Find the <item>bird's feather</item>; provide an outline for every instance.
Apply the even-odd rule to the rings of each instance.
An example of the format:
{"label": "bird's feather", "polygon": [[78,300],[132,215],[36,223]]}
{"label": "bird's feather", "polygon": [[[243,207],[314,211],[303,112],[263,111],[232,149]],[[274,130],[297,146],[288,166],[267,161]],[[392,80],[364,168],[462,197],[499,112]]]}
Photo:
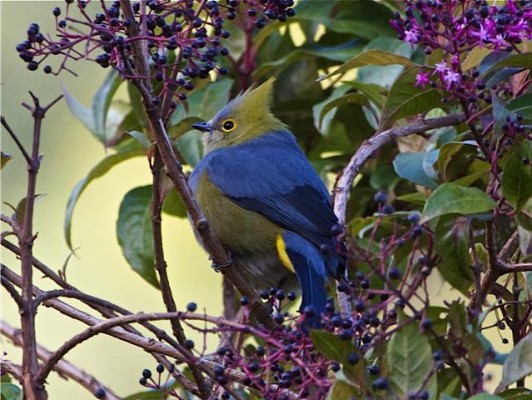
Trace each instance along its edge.
{"label": "bird's feather", "polygon": [[[319,250],[302,237],[290,231],[285,231],[282,235],[286,252],[292,264],[301,287],[303,295],[300,310],[305,311],[306,306],[313,306],[316,313],[322,312],[325,308],[327,298],[327,294],[325,288],[325,281],[327,274],[324,260]],[[313,315],[306,318],[306,325],[314,327],[318,326],[321,320],[320,315]]]}
{"label": "bird's feather", "polygon": [[235,203],[244,208],[261,214],[281,227],[294,231],[304,237],[318,247],[322,245],[334,246],[334,240],[331,233],[337,219],[332,210],[328,193],[319,177],[305,157],[291,133],[284,131],[279,131],[266,134],[239,145],[216,150],[208,154],[202,162],[202,168],[197,168],[190,180],[193,188],[200,174],[206,172],[211,182]]}

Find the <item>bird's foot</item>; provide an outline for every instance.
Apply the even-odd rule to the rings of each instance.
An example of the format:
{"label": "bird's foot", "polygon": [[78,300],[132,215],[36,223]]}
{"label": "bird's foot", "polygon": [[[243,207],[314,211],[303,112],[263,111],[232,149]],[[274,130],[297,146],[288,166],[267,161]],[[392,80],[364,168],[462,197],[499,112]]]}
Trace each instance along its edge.
{"label": "bird's foot", "polygon": [[211,266],[213,270],[217,272],[221,272],[221,270],[230,266],[233,264],[233,260],[231,256],[229,254],[229,258],[227,260],[220,264],[214,261],[213,261]]}

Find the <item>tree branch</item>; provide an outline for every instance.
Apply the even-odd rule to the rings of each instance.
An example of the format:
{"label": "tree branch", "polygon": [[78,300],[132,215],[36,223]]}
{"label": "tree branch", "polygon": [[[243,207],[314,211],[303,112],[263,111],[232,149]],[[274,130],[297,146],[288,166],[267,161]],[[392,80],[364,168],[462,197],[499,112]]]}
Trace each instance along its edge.
{"label": "tree branch", "polygon": [[121,8],[125,18],[133,22],[127,27],[127,34],[130,39],[136,74],[141,77],[132,81],[140,91],[145,110],[148,116],[149,124],[165,167],[166,172],[174,184],[183,201],[194,227],[201,238],[204,246],[214,262],[219,265],[227,266],[220,271],[229,278],[241,294],[249,298],[251,309],[259,322],[270,329],[275,328],[275,324],[271,318],[268,308],[264,305],[252,287],[232,265],[232,261],[226,251],[210,229],[205,218],[191,192],[181,166],[175,155],[160,114],[159,108],[155,101],[153,90],[149,76],[148,58],[145,54],[145,41],[140,39],[140,28],[136,20],[129,0],[120,0]]}
{"label": "tree branch", "polygon": [[17,136],[11,128],[4,117],[5,116],[1,116],[0,118],[2,126],[4,127],[11,137],[19,149],[25,159],[27,164],[31,164],[31,158],[24,146],[20,141]]}
{"label": "tree branch", "polygon": [[33,232],[33,219],[37,177],[40,165],[40,156],[39,152],[42,126],[42,122],[47,112],[61,97],[57,98],[45,108],[41,107],[39,99],[30,92],[33,102],[33,106],[23,105],[31,111],[34,122],[33,127],[33,139],[31,157],[27,159],[28,169],[28,179],[26,197],[26,202],[21,229],[17,233],[20,249],[22,287],[21,288],[22,306],[19,310],[21,317],[21,321],[23,344],[22,369],[24,380],[23,384],[25,395],[28,400],[45,400],[48,398],[43,382],[36,379],[36,375],[39,368],[36,350],[37,342],[35,328],[35,319],[36,311],[32,304],[33,288],[32,246],[35,238]]}
{"label": "tree branch", "polygon": [[[163,166],[159,151],[156,150],[154,155],[152,168],[152,199],[151,203],[152,219],[152,225],[155,265],[157,271],[159,276],[159,282],[161,286],[161,292],[167,312],[176,312],[177,309],[172,292],[167,273],[167,265],[164,254],[161,221],[161,215],[164,199],[163,186],[161,181]],[[189,366],[203,398],[209,398],[209,389],[201,372],[193,363],[188,363]],[[180,345],[184,346],[186,339],[184,331],[179,319],[174,318],[169,320],[172,328],[173,333]],[[187,353],[187,358],[194,359],[194,355],[183,347],[183,350]]]}
{"label": "tree branch", "polygon": [[[60,276],[54,273],[51,269],[35,258],[33,258],[33,265],[46,276],[65,289],[64,291],[60,291],[42,292],[35,301],[38,303],[42,302],[50,298],[62,296],[76,298],[108,318],[117,316],[117,313],[125,315],[131,314],[131,312],[123,308],[108,301],[100,299],[80,291],[73,286],[64,281]],[[143,326],[158,338],[167,342],[176,348],[177,342],[163,330],[146,322]],[[16,246],[4,239],[0,243],[15,254],[19,256],[20,252]],[[141,333],[131,327],[124,328],[132,333],[139,334]]]}
{"label": "tree branch", "polygon": [[[108,387],[103,384],[93,376],[80,369],[66,360],[62,359],[54,366],[53,370],[66,379],[70,378],[94,394],[100,391],[105,391],[105,399],[112,400],[119,400],[120,398]],[[23,346],[22,334],[20,330],[13,327],[4,321],[0,321],[0,333],[12,341],[14,345],[21,347]],[[40,360],[45,360],[49,358],[51,354],[51,352],[41,345],[37,345],[37,355]],[[16,375],[16,368],[14,372],[7,370],[9,372],[19,379]],[[2,370],[4,370],[4,364],[2,364]]]}
{"label": "tree branch", "polygon": [[[161,356],[168,356],[183,362],[187,361],[181,352],[178,351],[175,347],[171,347],[161,342],[157,342],[151,338],[145,338],[140,333],[129,326],[118,328],[114,328],[104,333],[141,348],[150,353],[161,363]],[[79,321],[87,325],[95,325],[103,321],[102,320],[63,302],[52,296],[50,298],[43,301],[44,305],[55,309],[61,313],[69,317]],[[199,396],[199,392],[195,385],[175,369],[173,375],[183,386],[187,390],[194,394]],[[15,285],[21,286],[21,277],[6,267],[2,265],[2,275]],[[46,297],[45,292],[34,286],[33,289],[34,296],[42,298]],[[155,332],[159,333],[158,338],[164,338],[168,336],[161,329],[155,328]],[[78,297],[73,290],[70,296],[81,299],[85,296],[80,292]],[[149,327],[154,326],[144,321],[141,325]],[[89,301],[86,304],[93,306]],[[168,362],[163,363],[168,365]]]}
{"label": "tree branch", "polygon": [[413,134],[424,132],[428,130],[448,126],[458,125],[465,121],[464,114],[452,114],[447,116],[426,120],[416,121],[409,124],[393,128],[380,132],[375,133],[372,137],[364,141],[352,157],[339,178],[336,183],[334,191],[334,210],[341,224],[346,224],[346,212],[349,196],[353,181],[369,158],[370,158],[383,147],[395,139]]}
{"label": "tree branch", "polygon": [[[334,211],[341,225],[346,225],[346,215],[347,205],[354,180],[365,164],[377,151],[397,138],[427,131],[428,130],[447,126],[458,125],[466,120],[463,114],[452,114],[443,117],[426,120],[417,121],[401,126],[392,128],[381,132],[377,132],[370,138],[364,141],[352,157],[337,180],[333,191],[334,199],[333,197]],[[347,293],[337,290],[337,296],[339,300],[339,308],[343,314],[350,314],[351,309]]]}

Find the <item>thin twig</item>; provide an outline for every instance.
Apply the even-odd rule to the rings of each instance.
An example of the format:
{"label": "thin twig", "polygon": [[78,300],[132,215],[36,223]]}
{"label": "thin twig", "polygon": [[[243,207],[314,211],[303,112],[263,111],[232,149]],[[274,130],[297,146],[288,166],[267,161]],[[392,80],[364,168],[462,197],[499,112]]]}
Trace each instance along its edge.
{"label": "thin twig", "polygon": [[33,220],[37,177],[40,166],[40,144],[42,128],[42,122],[47,112],[60,98],[56,99],[46,107],[41,107],[39,99],[34,94],[30,92],[33,102],[33,106],[23,105],[31,111],[34,123],[33,130],[32,152],[28,164],[28,177],[25,208],[20,231],[17,233],[20,249],[22,288],[21,296],[22,302],[20,310],[23,344],[22,367],[24,382],[23,386],[26,397],[31,400],[44,400],[48,398],[44,385],[44,381],[38,381],[37,374],[39,367],[37,353],[37,344],[35,326],[36,309],[32,306],[33,296],[33,269],[32,264],[33,256],[32,251],[34,239],[33,228]]}
{"label": "thin twig", "polygon": [[[155,266],[159,276],[159,282],[164,303],[168,312],[176,312],[177,309],[168,277],[167,272],[167,264],[165,259],[163,245],[162,228],[161,224],[162,220],[161,216],[164,199],[163,186],[161,180],[163,169],[163,164],[158,150],[156,150],[154,155],[152,169],[152,199],[151,203],[154,256]],[[184,347],[186,337],[182,326],[178,319],[169,319],[175,337],[185,352],[188,359],[194,360],[194,355]],[[189,366],[203,398],[208,398],[210,390],[200,370],[191,362]]]}
{"label": "thin twig", "polygon": [[[150,79],[148,60],[145,56],[146,50],[145,41],[137,40],[130,40],[136,73],[143,79],[135,79],[131,81],[139,90],[143,100],[144,108],[148,117],[150,127],[161,155],[167,173],[181,197],[189,215],[194,227],[202,239],[202,243],[216,264],[227,266],[221,270],[231,281],[242,295],[250,298],[250,307],[259,322],[268,328],[274,329],[275,324],[271,318],[268,308],[264,305],[253,288],[233,266],[230,257],[212,231],[191,192],[181,166],[176,157],[161,116],[159,107],[156,103]],[[127,28],[127,34],[130,39],[138,38],[140,34],[140,26],[135,20],[134,13],[129,0],[120,0],[121,8],[125,18],[133,21]]]}
{"label": "thin twig", "polygon": [[6,360],[2,358],[1,362],[0,363],[0,368],[3,373],[6,373],[13,377],[21,384],[23,384],[22,368],[20,365],[12,363],[11,361]]}
{"label": "thin twig", "polygon": [[[78,383],[83,387],[87,389],[92,393],[95,393],[102,390],[105,391],[105,399],[114,400],[121,399],[110,388],[104,385],[96,378],[67,361],[62,359],[54,366],[53,370],[63,377],[71,379]],[[22,336],[20,330],[13,327],[4,321],[0,321],[0,333],[12,341],[14,345],[21,347],[23,346]],[[39,359],[44,360],[49,359],[51,352],[41,345],[37,345],[37,354]],[[4,370],[4,364],[2,364],[2,370]],[[9,372],[13,374],[11,371],[6,371]]]}
{"label": "thin twig", "polygon": [[[131,312],[115,304],[105,300],[100,299],[80,291],[73,286],[64,281],[61,277],[37,259],[33,257],[33,265],[47,277],[51,279],[66,291],[54,294],[54,290],[45,296],[50,298],[63,296],[75,298],[86,304],[106,317],[115,317],[118,313],[124,315],[132,314]],[[177,343],[173,338],[161,329],[148,323],[142,325],[151,332],[158,338],[167,342],[176,348]],[[2,246],[13,252],[14,254],[19,255],[20,251],[18,247],[4,239],[1,242]],[[140,332],[131,327],[125,327],[126,330],[140,335]],[[44,294],[34,300],[40,302],[48,299],[43,299]]]}
{"label": "thin twig", "polygon": [[[162,356],[168,356],[182,362],[186,362],[186,360],[180,352],[175,347],[171,347],[163,342],[158,342],[150,338],[146,338],[129,326],[119,328],[115,328],[105,333],[109,335],[139,347],[152,354],[159,362]],[[53,297],[42,302],[45,306],[53,308],[62,314],[79,321],[87,325],[95,325],[103,321],[102,320],[63,302]],[[184,375],[177,373],[175,368],[173,375],[183,386],[187,390],[195,395],[199,395],[199,392],[194,384],[187,379]],[[14,284],[21,287],[22,278],[8,268],[4,266],[1,273]],[[43,298],[46,292],[43,291],[34,286],[33,291],[35,297]],[[71,297],[82,299],[82,296],[77,296],[71,292]],[[163,334],[156,336],[160,339],[165,336]],[[143,326],[152,325],[144,322]],[[165,332],[159,329],[158,333]],[[88,305],[94,305],[88,301]]]}
{"label": "thin twig", "polygon": [[17,136],[11,128],[4,117],[5,116],[1,116],[0,118],[2,126],[4,127],[11,137],[19,149],[28,164],[31,163],[31,158],[24,146],[20,141]]}
{"label": "thin twig", "polygon": [[[424,132],[428,130],[448,126],[458,125],[466,119],[463,114],[451,114],[443,117],[413,122],[403,126],[396,127],[380,132],[375,133],[372,137],[364,141],[352,157],[335,183],[334,194],[334,211],[341,225],[346,225],[346,211],[351,189],[355,178],[365,164],[375,153],[395,139],[413,134]],[[337,290],[340,311],[344,314],[349,315],[351,310],[348,294],[341,291]]]}
{"label": "thin twig", "polygon": [[[21,309],[23,308],[24,304],[21,296],[14,286],[6,277],[2,276],[0,276],[1,282],[2,285],[11,296],[17,305],[18,308]],[[3,263],[2,265],[1,264],[2,268],[4,267]]]}

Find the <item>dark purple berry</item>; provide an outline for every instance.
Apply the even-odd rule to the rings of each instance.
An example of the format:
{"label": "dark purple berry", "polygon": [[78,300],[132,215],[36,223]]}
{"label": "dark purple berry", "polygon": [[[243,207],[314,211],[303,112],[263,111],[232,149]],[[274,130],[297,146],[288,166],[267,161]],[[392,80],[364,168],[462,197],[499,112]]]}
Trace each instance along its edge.
{"label": "dark purple berry", "polygon": [[150,379],[152,376],[152,372],[148,369],[144,369],[142,372],[142,377],[146,379]]}
{"label": "dark purple berry", "polygon": [[193,343],[195,342],[189,339],[188,339],[186,340],[185,340],[184,344],[183,344],[186,349],[191,350],[193,349],[195,344]]}
{"label": "dark purple berry", "polygon": [[424,329],[430,329],[432,326],[432,321],[430,319],[426,318],[424,319],[423,319],[421,323],[421,327]]}
{"label": "dark purple berry", "polygon": [[225,369],[222,365],[216,364],[214,368],[214,372],[216,376],[223,376],[225,373]]}
{"label": "dark purple berry", "polygon": [[351,353],[349,353],[347,357],[347,362],[352,365],[353,365],[357,364],[359,360],[359,356],[357,353],[353,352]]}
{"label": "dark purple berry", "polygon": [[372,384],[372,387],[377,390],[383,390],[387,389],[388,385],[388,380],[384,377],[380,377],[376,379],[375,379]]}
{"label": "dark purple berry", "polygon": [[391,267],[388,272],[388,277],[391,279],[399,279],[401,276],[401,271],[396,267]]}
{"label": "dark purple berry", "polygon": [[38,68],[38,63],[34,61],[30,61],[27,65],[28,70],[33,71],[37,70]]}
{"label": "dark purple berry", "polygon": [[370,375],[375,375],[379,374],[380,370],[379,366],[374,364],[367,367],[367,370]]}
{"label": "dark purple berry", "polygon": [[386,193],[382,191],[379,191],[375,194],[374,198],[375,202],[379,203],[383,203],[382,204],[386,202],[388,197]]}
{"label": "dark purple berry", "polygon": [[382,213],[388,215],[393,214],[395,211],[394,207],[392,205],[386,204],[382,207]]}

